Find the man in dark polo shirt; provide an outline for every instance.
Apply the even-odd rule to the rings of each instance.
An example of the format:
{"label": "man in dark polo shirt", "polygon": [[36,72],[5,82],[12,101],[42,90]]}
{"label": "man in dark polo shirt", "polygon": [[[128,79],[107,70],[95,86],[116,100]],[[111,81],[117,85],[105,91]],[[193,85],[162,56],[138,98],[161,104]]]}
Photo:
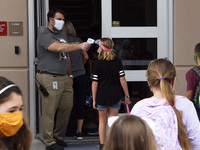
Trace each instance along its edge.
{"label": "man in dark polo shirt", "polygon": [[40,84],[45,87],[49,95],[44,95],[40,90],[40,95],[42,99],[42,122],[43,136],[43,140],[46,145],[46,150],[64,150],[64,147],[67,147],[67,144],[62,140],[64,139],[69,118],[73,104],[73,91],[68,72],[68,56],[67,52],[73,51],[81,49],[84,50],[88,50],[91,44],[87,42],[77,44],[73,44],[67,43],[68,41],[67,36],[60,32],[64,26],[65,16],[64,11],[56,9],[51,9],[47,15],[48,19],[48,26],[39,36],[37,40],[38,63],[37,68],[37,72],[36,76],[38,88]]}

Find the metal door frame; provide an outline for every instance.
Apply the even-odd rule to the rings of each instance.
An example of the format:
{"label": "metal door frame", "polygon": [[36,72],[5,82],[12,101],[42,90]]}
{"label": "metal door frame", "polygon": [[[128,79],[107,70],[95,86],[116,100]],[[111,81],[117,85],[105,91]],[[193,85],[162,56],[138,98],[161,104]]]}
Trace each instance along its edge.
{"label": "metal door frame", "polygon": [[[29,122],[31,130],[33,134],[33,137],[39,136],[41,136],[36,134],[36,99],[37,101],[36,94],[35,73],[35,57],[36,59],[35,52],[36,49],[35,44],[36,46],[35,35],[36,31],[35,30],[35,26],[37,26],[37,30],[39,30],[39,27],[42,26],[47,26],[47,13],[49,10],[49,0],[42,0],[44,1],[37,0],[37,6],[36,7],[34,2],[35,1],[29,0],[28,1],[28,39],[29,57],[29,115],[30,120]],[[36,8],[37,12],[37,21],[33,20],[36,18],[34,17],[35,11],[35,6]],[[41,128],[41,127],[42,126],[38,127]]]}

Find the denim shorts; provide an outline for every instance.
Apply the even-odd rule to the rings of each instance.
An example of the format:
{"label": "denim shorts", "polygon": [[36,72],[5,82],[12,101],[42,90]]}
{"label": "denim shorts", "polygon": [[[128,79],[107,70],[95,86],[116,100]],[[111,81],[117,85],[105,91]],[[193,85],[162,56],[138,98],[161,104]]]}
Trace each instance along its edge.
{"label": "denim shorts", "polygon": [[110,107],[116,109],[120,109],[121,103],[121,99],[118,103],[110,106],[107,106],[97,105],[97,110],[104,110]]}

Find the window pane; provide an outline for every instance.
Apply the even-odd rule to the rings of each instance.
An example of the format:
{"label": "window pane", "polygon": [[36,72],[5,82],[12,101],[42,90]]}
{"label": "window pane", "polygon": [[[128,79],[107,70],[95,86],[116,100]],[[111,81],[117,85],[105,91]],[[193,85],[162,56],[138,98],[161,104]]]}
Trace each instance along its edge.
{"label": "window pane", "polygon": [[157,26],[157,0],[112,0],[112,20],[113,26]]}
{"label": "window pane", "polygon": [[[129,106],[130,112],[132,108],[139,100],[150,97],[154,94],[150,91],[150,89],[146,81],[142,81],[144,82],[128,82],[128,86],[129,92],[131,98],[131,102],[133,103],[129,104]],[[125,105],[126,104],[121,104],[121,107],[119,111],[121,113],[126,113],[127,111]]]}
{"label": "window pane", "polygon": [[148,65],[150,61],[157,58],[157,39],[155,38],[113,38],[113,40],[115,44],[114,51],[116,55],[117,56],[121,59],[124,67],[124,70],[146,70]]}

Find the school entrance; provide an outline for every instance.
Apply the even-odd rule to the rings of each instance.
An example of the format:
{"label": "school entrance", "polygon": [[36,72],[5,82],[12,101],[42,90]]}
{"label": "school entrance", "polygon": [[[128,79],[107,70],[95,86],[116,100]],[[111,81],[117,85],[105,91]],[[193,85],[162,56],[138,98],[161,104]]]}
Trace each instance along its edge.
{"label": "school entrance", "polygon": [[[173,0],[43,0],[45,1],[36,0],[34,4],[35,23],[34,34],[36,35],[33,43],[28,44],[35,44],[35,41],[38,35],[47,25],[47,19],[46,14],[50,8],[58,8],[63,9],[66,13],[66,19],[71,21],[74,25],[78,35],[84,42],[89,38],[98,39],[102,37],[108,37],[113,39],[115,43],[114,52],[122,61],[125,71],[132,103],[131,107],[140,99],[151,96],[151,93],[146,82],[146,70],[148,65],[151,60],[158,58],[166,57],[173,62]],[[30,102],[32,105],[30,113],[33,113],[30,120],[37,120],[30,123],[34,129],[37,137],[42,138],[41,121],[41,102],[36,89],[29,95],[35,95],[35,102]],[[96,136],[87,135],[88,130],[95,129],[95,121],[92,115],[94,112],[89,106],[87,109],[87,116],[86,121],[84,124],[84,128],[86,137],[96,138]],[[35,50],[34,55],[30,55],[30,60],[34,60],[37,55]],[[124,113],[126,110],[122,103],[120,113]],[[30,87],[35,83],[34,78],[30,75],[30,80],[32,80]],[[72,125],[69,124],[70,129],[73,129],[73,117],[70,121]],[[98,47],[92,47],[91,52],[96,51]],[[35,70],[35,64],[32,65],[32,70]],[[72,135],[69,131],[67,135]],[[33,32],[30,28],[29,32]]]}

